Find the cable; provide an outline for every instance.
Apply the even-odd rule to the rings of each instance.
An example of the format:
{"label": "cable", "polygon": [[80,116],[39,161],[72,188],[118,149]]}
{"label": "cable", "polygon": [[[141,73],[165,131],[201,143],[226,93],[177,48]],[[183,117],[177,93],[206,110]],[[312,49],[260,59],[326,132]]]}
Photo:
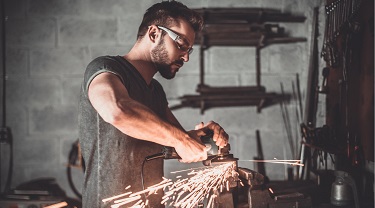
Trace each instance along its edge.
{"label": "cable", "polygon": [[[145,162],[156,159],[160,158],[164,158],[165,157],[165,153],[163,152],[161,153],[159,153],[145,157],[142,163],[141,170],[141,180],[142,188],[143,192],[145,190],[144,181],[144,166]],[[145,203],[147,199],[147,197],[145,193],[144,192],[143,194],[145,199]],[[148,203],[147,206],[148,207],[150,208],[150,206]]]}
{"label": "cable", "polygon": [[[145,162],[149,160],[147,158],[149,157],[147,157],[143,160],[141,168],[141,178],[142,188],[143,192],[145,189],[144,182],[144,178],[143,176],[144,172],[143,174],[144,166]],[[145,200],[145,204],[147,199],[146,193],[143,193],[144,198]],[[149,204],[147,204],[147,207],[150,208]]]}
{"label": "cable", "polygon": [[144,167],[144,165],[147,160],[146,158],[145,158],[142,163],[141,172],[141,176],[142,190],[145,190],[144,181],[143,173]]}
{"label": "cable", "polygon": [[[77,141],[73,143],[71,151],[69,152],[68,161],[68,165],[66,170],[67,172],[68,181],[71,188],[75,195],[80,199],[82,199],[82,195],[77,189],[74,184],[72,177],[71,166],[76,164],[78,158],[79,161],[79,157],[82,157],[80,153],[78,142],[78,139]],[[82,164],[78,164],[81,165],[82,165],[83,171],[85,170],[84,164],[82,158]]]}

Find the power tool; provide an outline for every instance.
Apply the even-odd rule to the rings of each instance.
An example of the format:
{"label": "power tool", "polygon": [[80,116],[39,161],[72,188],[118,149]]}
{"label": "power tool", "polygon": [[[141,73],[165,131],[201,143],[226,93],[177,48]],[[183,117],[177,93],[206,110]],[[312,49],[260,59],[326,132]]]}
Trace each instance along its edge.
{"label": "power tool", "polygon": [[[204,145],[209,149],[207,152],[207,159],[201,162],[206,166],[211,166],[213,162],[214,163],[233,162],[237,161],[238,159],[233,157],[233,155],[229,153],[230,147],[229,143],[225,147],[221,148],[216,145],[212,138],[214,134],[212,130],[206,130],[206,135],[200,137],[201,140]],[[169,147],[165,146],[163,149],[161,153],[159,153],[152,155],[146,157],[146,161],[150,161],[151,160],[160,158],[167,159],[181,159],[181,158],[177,153],[173,147]]]}

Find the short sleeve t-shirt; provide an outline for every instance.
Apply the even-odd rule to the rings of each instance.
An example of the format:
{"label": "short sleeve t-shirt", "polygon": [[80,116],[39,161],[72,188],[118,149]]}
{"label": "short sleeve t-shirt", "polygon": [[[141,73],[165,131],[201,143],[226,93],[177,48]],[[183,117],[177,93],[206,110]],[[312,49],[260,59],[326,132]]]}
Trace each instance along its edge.
{"label": "short sleeve t-shirt", "polygon": [[[109,207],[111,202],[103,203],[103,199],[129,191],[136,192],[142,190],[141,177],[141,170],[144,157],[161,152],[162,148],[159,144],[133,138],[123,133],[109,123],[105,122],[92,106],[88,98],[88,89],[91,82],[98,74],[106,72],[112,73],[118,76],[128,91],[131,98],[141,103],[149,108],[161,118],[166,120],[166,109],[168,105],[165,93],[162,87],[158,81],[153,79],[149,86],[145,81],[139,72],[127,60],[120,56],[105,56],[94,59],[87,67],[84,76],[81,92],[79,108],[79,139],[86,168],[83,185],[82,196],[83,207],[90,208]],[[143,168],[145,187],[158,183],[162,180],[163,172],[163,160],[159,159],[146,162]],[[149,197],[151,207],[165,207],[160,204],[163,193],[159,191],[159,193]],[[130,189],[126,190],[124,189],[130,185]]]}

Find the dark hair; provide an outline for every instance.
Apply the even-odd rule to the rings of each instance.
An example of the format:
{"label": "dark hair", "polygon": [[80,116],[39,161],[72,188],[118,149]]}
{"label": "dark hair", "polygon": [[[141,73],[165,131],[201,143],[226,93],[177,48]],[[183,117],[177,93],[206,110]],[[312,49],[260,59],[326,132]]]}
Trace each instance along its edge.
{"label": "dark hair", "polygon": [[176,1],[164,1],[155,4],[148,9],[146,11],[143,17],[142,23],[139,27],[137,37],[138,40],[145,34],[147,30],[149,25],[155,25],[167,27],[171,27],[172,25],[177,23],[178,19],[186,20],[192,27],[196,33],[202,30],[203,26],[203,19],[200,14],[190,9],[185,5],[180,2]]}

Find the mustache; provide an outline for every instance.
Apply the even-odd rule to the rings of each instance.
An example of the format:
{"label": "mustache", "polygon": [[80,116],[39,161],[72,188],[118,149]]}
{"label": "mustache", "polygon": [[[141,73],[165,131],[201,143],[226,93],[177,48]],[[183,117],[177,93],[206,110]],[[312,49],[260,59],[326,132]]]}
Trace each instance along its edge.
{"label": "mustache", "polygon": [[181,66],[181,68],[184,64],[185,63],[181,60],[177,60],[175,61],[171,64],[176,64]]}

